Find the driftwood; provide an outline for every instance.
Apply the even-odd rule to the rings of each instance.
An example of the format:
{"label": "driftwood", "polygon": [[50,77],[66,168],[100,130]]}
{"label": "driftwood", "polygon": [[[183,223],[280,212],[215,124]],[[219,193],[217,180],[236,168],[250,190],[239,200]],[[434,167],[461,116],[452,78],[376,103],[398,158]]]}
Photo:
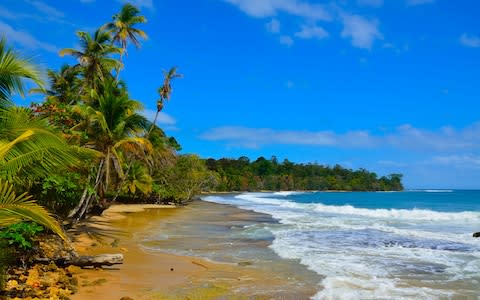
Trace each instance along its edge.
{"label": "driftwood", "polygon": [[72,265],[80,267],[95,267],[110,266],[118,264],[123,264],[123,254],[102,254],[104,255],[88,256],[83,256],[68,258],[51,259],[47,258],[37,258],[35,261],[38,263],[43,263],[47,264],[53,262],[58,266],[67,266]]}

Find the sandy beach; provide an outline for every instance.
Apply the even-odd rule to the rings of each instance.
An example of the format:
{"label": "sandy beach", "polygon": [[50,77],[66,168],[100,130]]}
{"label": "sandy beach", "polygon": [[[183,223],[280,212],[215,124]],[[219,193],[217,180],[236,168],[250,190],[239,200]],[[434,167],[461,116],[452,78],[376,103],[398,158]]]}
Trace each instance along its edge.
{"label": "sandy beach", "polygon": [[[115,238],[107,238],[101,243],[83,235],[77,237],[75,243],[76,250],[83,255],[118,253],[124,253],[124,264],[102,269],[79,269],[79,292],[72,296],[72,300],[97,299],[118,299],[129,296],[133,299],[211,299],[219,297],[223,299],[308,299],[319,289],[313,284],[303,285],[301,278],[292,279],[291,274],[276,272],[275,276],[267,268],[258,268],[249,261],[243,262],[213,262],[199,257],[172,254],[172,244],[168,253],[161,251],[151,251],[141,246],[142,239],[150,233],[153,228],[165,228],[192,222],[196,219],[213,220],[217,222],[241,220],[252,218],[264,217],[252,212],[242,210],[228,206],[199,201],[186,207],[173,208],[167,206],[123,205],[115,205],[93,220],[97,222],[107,222],[111,229],[123,232]],[[260,247],[267,251],[268,242],[264,243],[257,243],[252,247]],[[298,276],[315,277],[298,265],[307,275]],[[201,239],[208,242],[209,236],[205,235]],[[177,245],[173,247],[183,248]]]}

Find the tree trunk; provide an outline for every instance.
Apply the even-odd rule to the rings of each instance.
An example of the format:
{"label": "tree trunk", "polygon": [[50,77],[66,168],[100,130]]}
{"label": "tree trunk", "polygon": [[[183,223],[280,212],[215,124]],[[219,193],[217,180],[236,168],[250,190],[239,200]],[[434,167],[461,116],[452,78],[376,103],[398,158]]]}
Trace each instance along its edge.
{"label": "tree trunk", "polygon": [[[69,218],[74,218],[75,216],[74,223],[76,223],[82,218],[90,204],[90,201],[92,197],[92,195],[87,195],[87,193],[88,185],[85,189],[83,194],[81,200],[75,209],[69,214]],[[99,182],[100,182],[101,174],[103,170],[104,163],[104,159],[102,159],[100,163],[99,168],[97,172],[94,188],[95,192],[97,190]],[[90,174],[89,177],[90,179]]]}
{"label": "tree trunk", "polygon": [[[86,199],[88,190],[88,185],[89,184],[87,184],[84,190],[81,198],[79,202],[75,208],[69,213],[68,218],[72,218],[76,215],[83,205]],[[87,180],[88,183],[90,182],[91,175],[89,173]]]}
{"label": "tree trunk", "polygon": [[154,120],[146,136],[147,139],[151,133],[156,125],[156,123],[160,110],[157,110],[156,114],[154,118]]}
{"label": "tree trunk", "polygon": [[70,258],[62,258],[53,260],[48,258],[38,258],[34,260],[38,263],[47,264],[54,262],[58,266],[67,266],[72,265],[80,267],[95,267],[110,266],[118,264],[123,264],[123,258],[124,260],[123,254],[102,254],[104,255],[88,256],[82,256]]}
{"label": "tree trunk", "polygon": [[118,197],[122,187],[125,182],[126,179],[129,173],[131,167],[133,163],[133,160],[131,160],[123,177],[121,181],[119,186],[118,187],[115,195],[112,201],[113,202],[115,202]]}

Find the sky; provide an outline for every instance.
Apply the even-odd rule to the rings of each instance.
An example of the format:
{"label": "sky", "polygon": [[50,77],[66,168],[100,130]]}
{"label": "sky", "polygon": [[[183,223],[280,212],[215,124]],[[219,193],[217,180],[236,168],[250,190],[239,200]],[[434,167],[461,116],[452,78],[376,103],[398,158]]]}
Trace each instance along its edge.
{"label": "sky", "polygon": [[[141,101],[145,107],[144,114],[151,117],[156,109],[157,91],[162,82],[162,71],[176,65],[184,77],[174,81],[172,98],[165,106],[158,125],[179,141],[183,148],[182,153],[196,153],[205,158],[272,157],[303,163],[314,162],[327,165],[339,164],[347,168],[365,168],[378,174],[403,173],[406,188],[439,188],[480,189],[480,83],[480,2],[476,0],[316,0],[135,0],[130,2],[140,8],[149,22],[140,26],[149,36],[138,50],[130,46],[121,77],[126,81],[132,98]],[[1,0],[0,5],[0,35],[6,36],[8,43],[46,69],[57,69],[64,63],[77,63],[71,58],[58,56],[59,49],[79,46],[75,31],[93,31],[111,19],[125,1],[117,0]],[[26,105],[37,98],[30,96],[16,101]]]}

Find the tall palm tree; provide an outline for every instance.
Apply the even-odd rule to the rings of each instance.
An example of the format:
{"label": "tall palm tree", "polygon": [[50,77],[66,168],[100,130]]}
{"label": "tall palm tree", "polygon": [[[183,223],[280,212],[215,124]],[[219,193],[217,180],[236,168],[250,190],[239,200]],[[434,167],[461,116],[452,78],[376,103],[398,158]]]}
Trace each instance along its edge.
{"label": "tall palm tree", "polygon": [[32,81],[40,87],[44,87],[42,82],[39,69],[33,64],[31,59],[24,57],[17,53],[12,49],[7,47],[5,38],[1,38],[0,41],[0,107],[4,107],[10,103],[10,98],[12,94],[17,93],[24,97],[26,87],[25,86],[25,79],[28,79]]}
{"label": "tall palm tree", "polygon": [[[122,166],[124,166],[124,157],[130,153],[136,153],[143,154],[151,151],[151,145],[148,140],[139,136],[148,128],[149,122],[141,115],[136,112],[142,108],[139,102],[130,99],[126,90],[118,87],[118,83],[112,79],[105,81],[100,94],[95,94],[96,102],[96,106],[85,106],[77,105],[76,109],[84,121],[78,125],[76,129],[85,131],[91,138],[85,146],[96,150],[101,154],[98,165],[95,186],[101,201],[105,200],[105,195],[115,181],[122,181],[125,175]],[[71,212],[70,216],[80,218],[88,206],[91,199],[85,196],[76,208]]]}
{"label": "tall palm tree", "polygon": [[156,122],[158,118],[159,113],[163,110],[164,104],[164,102],[170,100],[171,95],[172,91],[171,81],[176,78],[182,78],[183,74],[177,73],[177,67],[173,67],[167,71],[163,71],[164,78],[162,86],[159,88],[158,93],[160,98],[157,101],[157,109],[153,122],[149,131],[149,135],[153,129],[156,125]]}
{"label": "tall palm tree", "polygon": [[[104,29],[105,28],[113,33],[112,43],[118,43],[123,51],[120,54],[120,62],[124,61],[123,60],[123,55],[127,53],[127,46],[129,41],[132,42],[138,49],[140,46],[139,37],[146,39],[147,37],[146,33],[142,30],[135,28],[136,25],[148,22],[144,16],[139,15],[140,12],[138,8],[129,3],[124,5],[119,13],[113,16],[113,21],[104,25]],[[120,67],[117,71],[116,79],[118,80],[120,71]]]}
{"label": "tall palm tree", "polygon": [[97,87],[98,81],[103,82],[107,77],[111,77],[111,71],[120,67],[121,63],[116,59],[111,56],[115,54],[121,54],[121,49],[111,44],[111,34],[101,28],[96,30],[93,37],[87,32],[82,31],[76,32],[80,42],[80,49],[68,48],[63,49],[59,52],[60,56],[69,55],[76,57],[79,63],[75,67],[81,69],[87,86],[87,87],[93,89]]}

